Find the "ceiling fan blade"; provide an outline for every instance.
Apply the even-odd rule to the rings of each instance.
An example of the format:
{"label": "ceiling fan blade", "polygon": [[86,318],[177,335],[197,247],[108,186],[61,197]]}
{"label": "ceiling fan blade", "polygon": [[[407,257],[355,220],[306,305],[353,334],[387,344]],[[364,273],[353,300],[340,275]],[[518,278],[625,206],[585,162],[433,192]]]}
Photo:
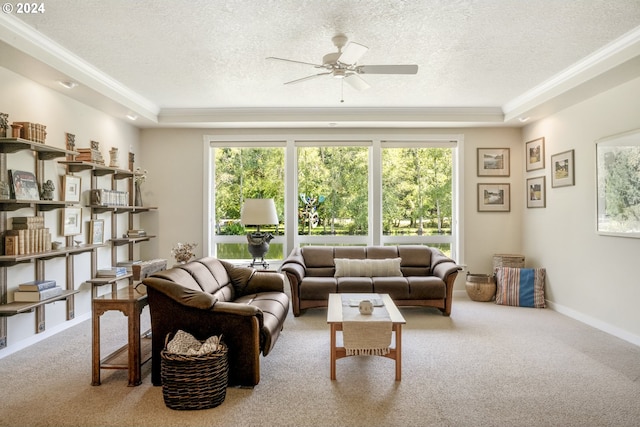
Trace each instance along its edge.
{"label": "ceiling fan blade", "polygon": [[337,61],[343,64],[352,65],[356,64],[359,59],[368,51],[368,47],[354,42],[349,42],[346,46]]}
{"label": "ceiling fan blade", "polygon": [[356,67],[356,71],[360,74],[417,74],[418,70],[418,65],[364,65]]}
{"label": "ceiling fan blade", "polygon": [[286,85],[289,84],[293,84],[302,82],[308,80],[324,75],[328,75],[332,73],[330,72],[322,72],[324,73],[320,73],[313,75],[294,80],[287,82],[283,83]]}
{"label": "ceiling fan blade", "polygon": [[359,76],[356,74],[350,74],[343,79],[354,88],[361,91],[370,88],[370,85],[364,80]]}
{"label": "ceiling fan blade", "polygon": [[317,64],[306,62],[294,60],[287,59],[283,58],[273,57],[268,57],[265,59],[272,60],[276,60],[288,62],[303,64],[310,65],[315,67],[322,68],[323,66],[319,64]]}

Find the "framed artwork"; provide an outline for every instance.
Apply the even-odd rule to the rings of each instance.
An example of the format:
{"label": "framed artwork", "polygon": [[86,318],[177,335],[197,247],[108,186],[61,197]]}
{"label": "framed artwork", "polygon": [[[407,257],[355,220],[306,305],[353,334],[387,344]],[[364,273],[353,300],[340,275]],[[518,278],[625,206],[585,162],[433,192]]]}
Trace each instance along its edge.
{"label": "framed artwork", "polygon": [[65,175],[62,177],[63,183],[63,201],[70,202],[80,202],[81,184],[81,179],[82,178],[70,175]]}
{"label": "framed artwork", "polygon": [[64,236],[71,236],[81,234],[82,208],[63,208],[62,211],[62,230]]}
{"label": "framed artwork", "polygon": [[488,184],[483,183],[478,185],[478,212],[510,212],[510,184],[496,184],[498,183]]}
{"label": "framed artwork", "polygon": [[31,172],[16,170],[8,170],[9,176],[11,198],[18,200],[40,200],[40,194],[37,181],[35,175]]}
{"label": "framed artwork", "polygon": [[477,148],[478,165],[477,176],[496,177],[510,177],[510,148]]}
{"label": "framed artwork", "polygon": [[551,177],[552,181],[551,183],[552,187],[559,187],[575,185],[574,160],[574,149],[560,153],[551,156]]}
{"label": "framed artwork", "polygon": [[640,238],[640,187],[638,183],[640,179],[640,128],[636,130],[604,138],[596,142],[597,212],[597,233],[604,235]]}
{"label": "framed artwork", "polygon": [[89,244],[104,244],[104,220],[91,220],[89,224]]}
{"label": "framed artwork", "polygon": [[542,208],[546,207],[546,202],[545,175],[540,177],[532,178],[527,179],[527,208]]}
{"label": "framed artwork", "polygon": [[544,161],[545,156],[544,149],[544,137],[542,137],[537,139],[527,142],[525,151],[526,159],[526,170],[527,172],[540,169],[544,169],[545,166]]}

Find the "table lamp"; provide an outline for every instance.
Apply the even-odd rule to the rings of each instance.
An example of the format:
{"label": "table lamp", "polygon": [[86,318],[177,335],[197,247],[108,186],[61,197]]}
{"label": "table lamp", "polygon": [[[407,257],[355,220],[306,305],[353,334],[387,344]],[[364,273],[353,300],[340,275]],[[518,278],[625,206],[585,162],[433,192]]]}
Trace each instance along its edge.
{"label": "table lamp", "polygon": [[241,223],[246,226],[248,225],[257,226],[257,231],[252,233],[247,233],[248,249],[253,258],[250,266],[262,265],[264,268],[268,268],[268,263],[263,259],[269,249],[269,242],[275,237],[270,233],[265,233],[260,231],[260,225],[276,225],[279,223],[275,205],[274,199],[245,199],[244,203],[241,210]]}

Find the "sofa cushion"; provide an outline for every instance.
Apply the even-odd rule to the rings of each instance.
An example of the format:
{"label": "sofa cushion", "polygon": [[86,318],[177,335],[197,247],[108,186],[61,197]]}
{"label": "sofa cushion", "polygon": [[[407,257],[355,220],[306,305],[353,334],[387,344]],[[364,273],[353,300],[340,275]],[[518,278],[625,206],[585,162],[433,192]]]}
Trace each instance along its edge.
{"label": "sofa cushion", "polygon": [[403,276],[400,268],[401,258],[377,259],[356,259],[334,258],[335,268],[335,277],[386,277]]}
{"label": "sofa cushion", "polygon": [[337,292],[337,279],[333,277],[305,277],[301,282],[299,288],[300,298],[307,300],[328,300],[328,294]]}
{"label": "sofa cushion", "polygon": [[496,269],[496,304],[514,306],[541,308],[545,307],[544,289],[546,270],[543,268],[525,268],[501,267]]}

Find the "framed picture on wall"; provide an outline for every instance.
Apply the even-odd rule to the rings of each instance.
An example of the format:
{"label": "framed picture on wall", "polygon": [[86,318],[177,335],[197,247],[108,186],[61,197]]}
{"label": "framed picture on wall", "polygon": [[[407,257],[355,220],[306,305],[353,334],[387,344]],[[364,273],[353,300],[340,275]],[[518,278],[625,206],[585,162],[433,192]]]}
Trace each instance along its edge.
{"label": "framed picture on wall", "polygon": [[640,238],[640,188],[637,184],[640,180],[640,170],[638,166],[640,155],[640,128],[632,131],[607,137],[596,141],[596,170],[597,192],[597,232],[602,235]]}
{"label": "framed picture on wall", "polygon": [[542,208],[546,207],[546,202],[545,175],[540,177],[532,178],[527,179],[527,208]]}
{"label": "framed picture on wall", "polygon": [[89,224],[89,244],[104,244],[104,220],[91,220]]}
{"label": "framed picture on wall", "polygon": [[80,202],[81,184],[81,178],[75,176],[69,175],[65,175],[62,177],[63,191],[63,201],[68,202]]}
{"label": "framed picture on wall", "polygon": [[510,212],[510,184],[500,184],[496,183],[488,184],[483,183],[478,185],[478,212]]}
{"label": "framed picture on wall", "polygon": [[560,153],[551,156],[551,169],[552,187],[570,186],[575,185],[574,160],[574,149]]}
{"label": "framed picture on wall", "polygon": [[544,146],[545,139],[543,137],[530,141],[526,143],[525,153],[526,159],[526,170],[527,172],[540,169],[544,169],[545,165],[544,160],[545,157]]}
{"label": "framed picture on wall", "polygon": [[477,176],[496,177],[510,177],[510,152],[509,148],[477,148],[477,157],[478,163]]}
{"label": "framed picture on wall", "polygon": [[63,208],[62,211],[62,228],[64,236],[71,236],[81,234],[82,208]]}

